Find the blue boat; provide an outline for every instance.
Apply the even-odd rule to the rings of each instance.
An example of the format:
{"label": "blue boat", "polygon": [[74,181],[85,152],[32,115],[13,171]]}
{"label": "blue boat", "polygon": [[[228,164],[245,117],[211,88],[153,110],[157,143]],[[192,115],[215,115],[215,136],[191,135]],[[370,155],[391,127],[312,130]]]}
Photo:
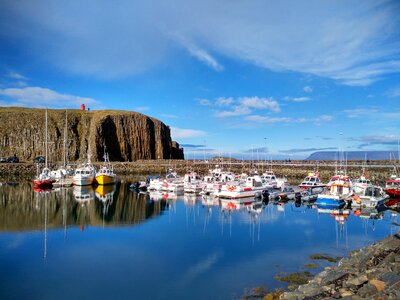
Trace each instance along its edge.
{"label": "blue boat", "polygon": [[315,200],[315,205],[319,207],[330,208],[341,208],[346,205],[347,201],[351,201],[351,196],[353,195],[353,191],[351,187],[351,182],[349,181],[347,176],[340,176],[334,180],[329,186],[329,190],[325,193],[319,194],[316,201]]}

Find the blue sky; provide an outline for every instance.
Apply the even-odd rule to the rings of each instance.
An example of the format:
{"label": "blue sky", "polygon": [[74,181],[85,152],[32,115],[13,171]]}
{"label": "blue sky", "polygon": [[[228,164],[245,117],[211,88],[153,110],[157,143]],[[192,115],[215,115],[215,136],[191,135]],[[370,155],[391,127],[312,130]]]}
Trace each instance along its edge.
{"label": "blue sky", "polygon": [[82,102],[93,110],[108,109],[138,111],[161,120],[172,128],[172,138],[184,146],[186,158],[223,154],[239,158],[252,156],[282,158],[306,158],[309,153],[320,150],[384,150],[397,151],[400,137],[400,7],[399,1],[194,1],[78,1],[0,1],[0,106],[78,108]]}

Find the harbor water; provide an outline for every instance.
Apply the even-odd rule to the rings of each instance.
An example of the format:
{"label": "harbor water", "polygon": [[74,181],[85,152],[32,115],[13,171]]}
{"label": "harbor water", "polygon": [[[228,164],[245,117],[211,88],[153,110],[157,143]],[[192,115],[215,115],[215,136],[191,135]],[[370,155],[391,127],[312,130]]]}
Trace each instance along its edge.
{"label": "harbor water", "polygon": [[[263,202],[259,200],[249,199],[241,203],[234,201],[222,201],[204,196],[167,194],[163,193],[137,193],[129,189],[129,183],[121,182],[114,186],[98,187],[76,187],[48,191],[34,190],[31,183],[23,182],[16,184],[1,184],[0,189],[0,264],[1,268],[0,295],[3,299],[238,299],[247,294],[251,288],[262,286],[270,290],[277,288],[287,288],[288,283],[278,281],[275,276],[306,271],[316,274],[333,263],[323,260],[312,260],[309,255],[318,254],[336,258],[345,256],[351,251],[366,246],[395,233],[400,222],[396,212],[388,210],[380,211],[372,209],[319,210],[310,203],[292,202]],[[309,269],[306,264],[316,264],[316,268]]]}

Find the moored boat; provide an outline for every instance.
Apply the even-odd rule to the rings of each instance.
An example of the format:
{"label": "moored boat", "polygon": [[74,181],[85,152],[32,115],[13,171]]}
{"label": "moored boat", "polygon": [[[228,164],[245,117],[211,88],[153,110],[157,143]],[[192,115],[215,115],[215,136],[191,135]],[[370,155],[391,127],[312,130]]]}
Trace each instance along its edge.
{"label": "moored boat", "polygon": [[390,197],[391,198],[400,198],[400,179],[397,175],[393,174],[386,182],[385,191]]}
{"label": "moored boat", "polygon": [[338,178],[331,183],[327,192],[319,194],[315,203],[318,206],[325,207],[340,208],[345,206],[347,202],[351,202],[353,193],[352,189],[347,177],[343,177],[339,176]]}
{"label": "moored boat", "polygon": [[45,167],[42,171],[33,181],[34,187],[36,187],[41,189],[46,188],[50,188],[52,187],[55,180],[50,174],[50,170],[49,169]]}
{"label": "moored boat", "polygon": [[109,160],[108,153],[104,153],[104,163],[96,174],[95,178],[97,182],[99,185],[103,185],[114,184],[116,181],[116,175],[113,170],[113,167],[110,165]]}
{"label": "moored boat", "polygon": [[310,187],[321,187],[321,188],[326,186],[327,185],[321,182],[320,176],[318,172],[309,172],[308,174],[300,184],[299,187],[304,189],[308,189]]}
{"label": "moored boat", "polygon": [[353,196],[352,203],[352,207],[360,206],[361,207],[367,207],[374,208],[384,206],[385,202],[389,197],[384,191],[381,187],[372,185],[372,184],[367,185],[362,191],[362,193],[357,193]]}
{"label": "moored boat", "polygon": [[372,185],[372,184],[367,174],[363,173],[360,177],[355,180],[353,184],[353,188],[355,193],[360,194],[364,193],[364,192],[367,187]]}
{"label": "moored boat", "polygon": [[234,182],[228,183],[222,186],[221,191],[217,195],[218,197],[223,198],[227,198],[234,199],[252,197],[261,197],[262,191],[272,187],[271,185],[267,185],[262,182],[262,178],[258,175],[254,175],[256,176],[251,176],[247,177],[245,182],[242,184],[237,183],[239,182]]}
{"label": "moored boat", "polygon": [[47,153],[48,151],[48,117],[47,108],[45,111],[45,135],[44,133],[45,141],[45,165],[41,173],[37,175],[37,176],[33,181],[34,187],[36,187],[40,189],[50,188],[52,187],[55,180],[51,175],[50,169],[48,167]]}
{"label": "moored boat", "polygon": [[80,186],[88,185],[92,185],[94,183],[96,175],[96,171],[90,160],[90,154],[87,162],[83,163],[80,167],[76,169],[75,174],[73,178],[74,180],[74,184]]}

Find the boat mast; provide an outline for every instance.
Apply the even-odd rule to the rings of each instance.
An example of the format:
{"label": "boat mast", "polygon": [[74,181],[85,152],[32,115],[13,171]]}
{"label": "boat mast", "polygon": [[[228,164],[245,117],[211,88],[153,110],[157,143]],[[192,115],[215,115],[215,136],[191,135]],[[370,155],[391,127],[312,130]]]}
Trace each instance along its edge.
{"label": "boat mast", "polygon": [[67,151],[66,153],[68,137],[67,136],[68,132],[67,127],[67,109],[66,111],[65,122],[64,139],[64,149],[63,164],[65,168],[67,164]]}
{"label": "boat mast", "polygon": [[47,158],[48,154],[48,137],[47,139],[48,133],[48,120],[47,109],[46,107],[45,114],[45,166],[46,170],[48,167],[48,162]]}

